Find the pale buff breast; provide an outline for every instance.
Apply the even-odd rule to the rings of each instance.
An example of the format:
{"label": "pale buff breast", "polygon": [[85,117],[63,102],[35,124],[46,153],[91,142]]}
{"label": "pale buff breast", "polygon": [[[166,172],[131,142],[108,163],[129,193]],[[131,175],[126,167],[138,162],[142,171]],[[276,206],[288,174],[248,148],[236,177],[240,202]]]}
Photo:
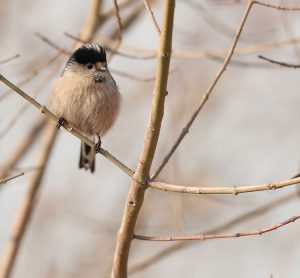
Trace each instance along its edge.
{"label": "pale buff breast", "polygon": [[105,134],[110,129],[114,123],[118,114],[120,105],[120,95],[117,87],[109,73],[105,73],[106,82],[95,83],[91,79],[83,77],[78,78],[75,73],[66,73],[64,76],[57,79],[54,85],[50,110],[59,117],[64,117],[68,122],[70,124],[78,130],[87,135],[93,135],[97,134],[101,136]]}

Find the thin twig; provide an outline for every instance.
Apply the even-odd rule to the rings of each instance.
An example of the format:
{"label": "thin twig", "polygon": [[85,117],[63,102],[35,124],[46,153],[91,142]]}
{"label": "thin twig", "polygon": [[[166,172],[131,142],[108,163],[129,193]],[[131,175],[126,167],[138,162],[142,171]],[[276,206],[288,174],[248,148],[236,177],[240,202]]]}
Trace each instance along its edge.
{"label": "thin twig", "polygon": [[[115,52],[114,53],[114,54],[127,58],[133,59],[146,60],[152,59],[156,58],[156,53],[153,53],[149,55],[135,55],[122,52],[118,50],[113,50],[110,46],[109,48],[109,43],[104,43],[103,45],[107,51]],[[78,41],[82,43],[87,43],[87,41],[84,41],[77,37],[67,32],[64,32],[64,35],[76,41]],[[115,44],[115,42],[113,39],[112,42],[113,40]]]}
{"label": "thin twig", "polygon": [[161,34],[161,31],[159,26],[155,17],[152,9],[151,6],[147,0],[143,0],[144,4],[149,15],[152,22],[156,32],[157,32],[158,36],[162,35]]}
{"label": "thin twig", "polygon": [[37,32],[36,31],[35,35],[44,42],[49,45],[53,48],[64,54],[69,55],[71,54],[71,52],[66,50],[67,49],[62,48],[56,44],[51,40],[49,39],[45,36]]}
{"label": "thin twig", "polygon": [[[54,62],[60,57],[61,53],[59,52],[60,53],[56,53],[55,56],[51,57],[50,59],[45,61],[42,63],[36,68],[30,72],[28,76],[23,79],[16,84],[18,87],[22,86],[26,84],[38,75],[41,71]],[[9,89],[1,94],[0,97],[0,102],[4,100],[6,98],[11,95],[11,89]]]}
{"label": "thin twig", "polygon": [[143,77],[137,76],[126,72],[122,72],[122,71],[110,68],[110,72],[111,72],[117,75],[133,80],[143,82],[150,82],[155,80],[155,76]]}
{"label": "thin twig", "polygon": [[[45,107],[32,98],[27,94],[15,85],[6,79],[4,76],[0,74],[0,80],[13,90],[24,98],[38,109],[39,109],[41,113],[45,114],[47,117],[56,122],[58,121],[58,117],[56,116]],[[101,149],[99,153],[106,157],[118,167],[130,176],[132,176],[134,172],[107,151],[102,148]],[[90,140],[72,127],[68,124],[64,123],[63,127],[69,132],[78,138],[83,142],[94,148],[95,144],[95,143]]]}
{"label": "thin twig", "polygon": [[[281,205],[286,203],[294,198],[298,198],[298,193],[293,192],[257,208],[251,211],[242,214],[220,225],[211,228],[206,230],[203,234],[209,234],[222,233],[229,229],[233,228],[233,227],[250,220],[258,217]],[[155,263],[159,262],[166,257],[175,253],[182,249],[190,246],[194,246],[194,242],[186,241],[181,241],[177,242],[174,242],[173,245],[169,246],[162,250],[132,265],[129,269],[129,273],[133,274],[134,273],[143,270],[149,266],[153,266]],[[199,234],[203,233],[202,230]]]}
{"label": "thin twig", "polygon": [[13,56],[0,61],[0,65],[2,65],[16,59],[20,57],[20,56],[21,55],[17,54]]}
{"label": "thin twig", "polygon": [[275,9],[279,10],[288,11],[300,11],[300,7],[289,7],[277,5],[274,5],[266,3],[259,1],[255,1],[251,0],[253,4],[257,4],[262,6]]}
{"label": "thin twig", "polygon": [[19,160],[23,157],[33,144],[36,139],[44,127],[46,122],[46,118],[43,117],[38,120],[31,128],[26,136],[20,140],[19,141],[12,154],[11,153],[8,160],[0,169],[0,176],[7,176],[15,167]]}
{"label": "thin twig", "polygon": [[169,236],[152,236],[134,235],[134,238],[139,240],[156,241],[179,241],[194,240],[198,240],[203,241],[209,239],[233,238],[243,237],[246,236],[250,236],[261,235],[265,233],[271,232],[291,223],[299,219],[300,215],[296,215],[280,223],[267,227],[253,231],[235,233],[225,234],[221,234],[217,235],[213,234],[201,234],[186,236],[173,236],[175,237]]}
{"label": "thin twig", "polygon": [[[293,44],[296,44],[300,41],[300,37],[296,37],[289,39],[276,41],[245,47],[236,48],[234,52],[235,56],[246,55],[286,46]],[[172,52],[172,58],[181,59],[194,59],[207,58],[211,59],[216,58],[222,58],[228,54],[228,50],[207,51],[191,50],[178,50],[174,49]],[[123,43],[121,49],[124,49],[116,52],[117,55],[134,59],[154,59],[156,56],[156,51],[151,49],[141,48]],[[108,46],[115,43],[117,41],[103,37],[101,37],[101,41],[104,46],[109,52],[113,50]],[[77,41],[81,41],[77,37],[67,32],[63,33],[68,37]],[[134,55],[127,52],[143,53],[143,54]],[[80,42],[84,43],[87,41],[82,41]]]}
{"label": "thin twig", "polygon": [[300,68],[300,64],[291,64],[283,62],[278,62],[280,61],[273,60],[261,55],[259,55],[258,58],[268,61],[268,62],[276,64],[282,66],[290,68]]}
{"label": "thin twig", "polygon": [[245,193],[261,191],[265,191],[274,190],[285,187],[293,185],[300,183],[300,177],[296,177],[298,178],[294,178],[282,181],[256,185],[243,186],[221,187],[197,187],[177,185],[170,184],[159,182],[150,182],[149,185],[151,188],[158,189],[163,191],[180,193],[199,194],[230,194],[237,195],[241,193]]}
{"label": "thin twig", "polygon": [[119,35],[119,39],[122,40],[122,28],[123,30],[122,23],[120,13],[119,6],[117,0],[113,0],[114,5],[115,15],[117,20]]}
{"label": "thin twig", "polygon": [[153,95],[151,114],[147,129],[146,134],[137,169],[132,179],[132,181],[125,205],[122,221],[119,231],[114,257],[113,266],[111,277],[116,278],[127,278],[127,265],[130,247],[138,215],[142,205],[146,188],[146,180],[148,179],[150,169],[155,152],[159,136],[162,119],[163,118],[164,104],[166,93],[169,69],[172,46],[173,22],[174,18],[175,0],[164,0],[163,25],[162,33],[160,37],[160,43],[157,55],[158,63],[157,61],[156,80]]}
{"label": "thin twig", "polygon": [[[0,132],[0,140],[2,140],[9,132],[15,125],[17,122],[31,105],[30,102],[25,102],[21,107],[9,121],[6,125]],[[48,80],[51,80],[51,78],[57,71],[57,67],[54,67],[51,71],[47,72],[47,75],[42,79],[38,81],[40,81],[38,85],[37,87],[36,85],[35,91],[32,95],[33,98],[35,98],[42,92],[42,88],[46,85],[44,84],[50,81]]]}
{"label": "thin twig", "polygon": [[0,180],[0,184],[6,184],[7,182],[17,178],[25,174],[24,173],[23,171],[22,173],[20,173],[11,177],[7,178],[1,178]]}
{"label": "thin twig", "polygon": [[235,37],[229,50],[227,55],[216,76],[212,83],[209,87],[206,92],[202,97],[200,104],[197,109],[196,109],[187,123],[171,148],[164,158],[161,164],[155,172],[151,177],[151,180],[154,180],[160,173],[168,162],[171,157],[185,136],[189,131],[189,129],[204,106],[216,85],[219,80],[224,72],[225,72],[226,68],[230,61],[244,26],[247,19],[253,3],[254,2],[250,1],[246,9],[236,33]]}
{"label": "thin twig", "polygon": [[171,157],[174,153],[188,132],[200,112],[206,103],[213,90],[224,72],[225,72],[227,66],[231,60],[235,50],[238,41],[247,19],[253,4],[257,4],[273,8],[277,7],[277,9],[282,10],[291,10],[296,11],[300,10],[300,8],[288,8],[280,6],[275,6],[262,3],[262,2],[250,0],[248,3],[246,10],[243,16],[240,24],[237,30],[236,35],[234,39],[231,47],[227,55],[214,80],[206,92],[202,97],[200,103],[198,107],[193,113],[191,117],[170,149],[163,159],[160,165],[153,175],[151,176],[151,180],[154,180],[160,173],[166,165]]}

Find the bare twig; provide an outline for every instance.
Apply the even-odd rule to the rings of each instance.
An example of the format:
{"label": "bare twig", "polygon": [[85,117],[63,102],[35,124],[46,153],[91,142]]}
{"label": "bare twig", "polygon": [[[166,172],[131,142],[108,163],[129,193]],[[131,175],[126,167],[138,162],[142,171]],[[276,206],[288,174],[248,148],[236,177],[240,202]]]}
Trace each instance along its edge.
{"label": "bare twig", "polygon": [[155,80],[155,76],[143,77],[138,76],[125,72],[123,72],[119,70],[114,69],[110,69],[111,72],[117,75],[133,80],[143,82],[150,82]]}
{"label": "bare twig", "polygon": [[[245,47],[236,48],[234,52],[235,56],[246,55],[269,50],[286,46],[300,42],[300,37],[295,37],[290,39],[284,40],[280,40],[251,46]],[[216,58],[223,58],[228,54],[228,50],[207,51],[191,50],[178,50],[174,49],[172,52],[172,58],[181,59],[198,59],[207,58],[211,59]],[[116,52],[117,55],[134,59],[154,59],[156,56],[156,51],[151,49],[141,48],[123,43],[121,49]],[[112,39],[101,37],[101,41],[104,46],[108,51],[113,51],[109,46],[116,43],[116,41]],[[63,33],[68,37],[77,41],[81,41],[77,37],[67,32]],[[133,55],[132,52],[140,54]],[[87,41],[82,41],[80,42],[84,43]]]}
{"label": "bare twig", "polygon": [[[108,11],[100,14],[100,18],[101,24],[105,23],[106,21],[114,15],[115,15],[115,8],[113,7]],[[126,0],[118,4],[119,10],[123,10],[138,2],[138,0]]]}
{"label": "bare twig", "polygon": [[[6,125],[0,132],[0,140],[9,133],[10,130],[14,127],[17,122],[30,106],[30,102],[25,102],[15,114],[9,121]],[[42,91],[41,89],[44,87],[45,83],[49,82],[49,81],[53,75],[57,72],[57,67],[55,67],[50,71],[49,71],[45,77],[46,78],[40,79],[38,80],[40,81],[38,85],[37,87],[36,85],[35,91],[32,95],[34,98],[38,96]]]}
{"label": "bare twig", "polygon": [[201,241],[209,239],[233,238],[248,236],[261,235],[265,233],[271,232],[278,229],[299,219],[300,215],[296,215],[278,224],[277,224],[267,227],[253,231],[243,232],[228,234],[222,234],[218,235],[210,234],[202,234],[187,236],[162,237],[158,236],[150,236],[134,235],[135,239],[151,241],[176,241],[195,240],[199,240]]}
{"label": "bare twig", "polygon": [[300,178],[298,177],[282,181],[269,183],[265,184],[245,186],[220,187],[195,187],[187,186],[173,185],[165,183],[157,182],[150,182],[149,185],[152,188],[158,189],[164,191],[181,193],[198,194],[231,194],[236,195],[242,193],[273,190],[293,185],[300,183]]}
{"label": "bare twig", "polygon": [[191,117],[183,129],[173,145],[169,151],[165,156],[162,161],[160,165],[153,175],[151,176],[151,180],[154,180],[160,173],[166,165],[171,157],[174,153],[188,132],[193,123],[202,109],[206,103],[214,88],[218,82],[224,72],[232,57],[235,50],[236,46],[249,14],[253,4],[257,4],[273,8],[277,7],[276,8],[280,10],[291,10],[296,11],[300,10],[300,8],[285,8],[287,7],[269,5],[258,1],[249,0],[246,10],[242,18],[242,20],[237,30],[236,35],[234,39],[231,47],[227,55],[214,80],[206,92],[203,96],[198,107],[193,113]]}
{"label": "bare twig", "polygon": [[300,68],[300,65],[298,64],[291,64],[283,62],[281,62],[273,60],[261,55],[259,55],[258,58],[268,61],[268,62],[276,64],[282,66],[290,68]]}
{"label": "bare twig", "polygon": [[0,65],[7,63],[20,57],[20,56],[21,55],[17,54],[13,56],[0,61]]}
{"label": "bare twig", "polygon": [[[156,53],[155,53],[148,55],[137,55],[129,54],[122,52],[118,50],[113,50],[110,46],[109,48],[109,43],[103,43],[103,45],[107,51],[115,52],[114,53],[114,54],[127,58],[133,59],[146,60],[153,59],[156,57]],[[78,41],[82,43],[87,43],[87,41],[79,40],[81,39],[67,32],[64,32],[64,35],[76,41]],[[114,42],[115,44],[115,41]]]}
{"label": "bare twig", "polygon": [[277,5],[274,5],[266,3],[260,1],[250,0],[253,4],[256,4],[270,8],[277,9],[277,10],[290,11],[300,11],[300,7],[289,7]]}
{"label": "bare twig", "polygon": [[119,35],[119,39],[122,40],[122,24],[120,14],[119,6],[117,0],[113,0],[114,5],[115,15],[117,20]]}
{"label": "bare twig", "polygon": [[[60,57],[61,53],[56,53],[55,56],[54,56],[40,64],[39,66],[32,71],[31,71],[29,75],[15,85],[19,86],[18,87],[22,86],[26,84],[34,78],[45,68],[54,62]],[[0,97],[0,102],[2,101],[10,95],[11,91],[11,89],[9,89],[1,94]]]}
{"label": "bare twig", "polygon": [[72,53],[66,50],[67,49],[62,48],[56,44],[51,40],[49,39],[45,36],[37,32],[36,31],[35,35],[44,42],[49,45],[53,48],[64,54],[69,55]]}
{"label": "bare twig", "polygon": [[29,131],[27,135],[21,140],[19,140],[19,143],[12,154],[10,155],[8,160],[5,164],[5,165],[0,168],[0,176],[7,176],[10,172],[15,167],[18,162],[26,153],[33,144],[34,141],[38,136],[43,129],[44,126],[46,122],[46,118],[40,118],[32,127]]}
{"label": "bare twig", "polygon": [[161,35],[161,31],[156,19],[152,10],[151,6],[148,1],[149,0],[143,0],[144,4],[149,15],[151,20],[153,23],[153,25],[159,37]]}
{"label": "bare twig", "polygon": [[118,235],[114,258],[113,268],[111,277],[116,278],[122,278],[127,277],[127,264],[130,247],[138,215],[142,205],[150,169],[154,155],[160,131],[164,108],[164,103],[166,92],[172,44],[173,23],[175,4],[175,0],[165,0],[164,3],[163,22],[163,26],[158,53],[158,61],[156,75],[156,81],[153,96],[151,116],[147,129],[144,143],[137,169],[133,177],[130,190],[127,197],[121,225]]}
{"label": "bare twig", "polygon": [[[9,81],[2,75],[0,73],[0,80],[13,90],[24,98],[33,105],[40,110],[40,112],[46,115],[47,117],[56,122],[58,121],[58,117],[56,116],[45,107],[32,98],[27,94],[15,85]],[[107,151],[101,148],[100,152],[99,153],[106,157],[118,167],[130,176],[132,176],[133,172],[133,171],[113,156]],[[69,124],[65,123],[63,126],[66,130],[78,138],[83,142],[84,142],[89,145],[93,148],[96,144],[70,126]]]}
{"label": "bare twig", "polygon": [[7,182],[17,178],[23,175],[24,175],[23,171],[22,173],[20,173],[11,177],[7,178],[0,178],[0,184],[6,184]]}
{"label": "bare twig", "polygon": [[253,4],[250,0],[248,4],[237,31],[231,47],[228,52],[227,56],[224,61],[217,74],[214,80],[205,93],[202,98],[198,107],[194,112],[177,139],[169,151],[164,158],[161,164],[155,172],[151,177],[151,181],[155,179],[163,169],[185,136],[189,131],[189,129],[204,106],[213,90],[224,72],[225,72],[226,68],[230,61],[244,26],[250,11]]}
{"label": "bare twig", "polygon": [[[279,206],[280,205],[284,204],[294,198],[298,197],[297,193],[293,192],[264,205],[257,208],[251,211],[242,214],[235,218],[215,227],[209,229],[205,231],[204,234],[222,233],[231,228],[245,222],[260,216]],[[167,256],[171,255],[178,251],[182,249],[190,246],[194,246],[194,243],[187,241],[178,241],[180,242],[175,242],[171,245],[153,255],[146,258],[137,263],[132,265],[129,269],[129,273],[134,273],[143,270],[149,266],[160,261]],[[199,234],[204,232],[201,231]]]}

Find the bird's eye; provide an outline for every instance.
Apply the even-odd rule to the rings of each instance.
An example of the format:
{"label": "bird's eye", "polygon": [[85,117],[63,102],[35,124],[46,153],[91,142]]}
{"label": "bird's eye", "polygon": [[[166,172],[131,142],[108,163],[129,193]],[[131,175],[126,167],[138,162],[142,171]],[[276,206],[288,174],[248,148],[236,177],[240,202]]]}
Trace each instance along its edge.
{"label": "bird's eye", "polygon": [[94,67],[93,64],[89,63],[85,66],[89,69],[92,69]]}

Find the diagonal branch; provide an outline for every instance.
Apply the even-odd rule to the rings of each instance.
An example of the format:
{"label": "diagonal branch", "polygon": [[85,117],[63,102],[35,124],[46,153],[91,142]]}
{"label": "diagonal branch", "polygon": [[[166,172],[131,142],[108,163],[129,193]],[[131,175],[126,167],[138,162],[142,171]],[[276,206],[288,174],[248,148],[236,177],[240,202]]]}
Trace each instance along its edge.
{"label": "diagonal branch", "polygon": [[171,157],[174,153],[188,132],[200,112],[206,103],[215,87],[222,75],[225,71],[227,66],[231,60],[235,50],[236,46],[241,34],[244,27],[250,11],[254,4],[256,4],[280,10],[299,11],[300,9],[299,7],[290,8],[279,6],[270,5],[259,1],[249,0],[247,7],[243,16],[240,24],[238,28],[234,39],[227,55],[214,80],[205,93],[202,97],[199,105],[197,109],[193,113],[191,117],[183,129],[173,145],[169,151],[163,159],[161,164],[155,172],[151,177],[151,180],[154,180],[160,173],[166,165]]}
{"label": "diagonal branch", "polygon": [[226,68],[230,61],[236,47],[239,38],[251,9],[253,2],[249,1],[241,22],[238,28],[234,39],[226,57],[216,76],[214,80],[207,90],[205,94],[203,95],[199,105],[192,115],[190,119],[173,145],[170,150],[164,158],[161,164],[156,171],[151,177],[151,180],[154,180],[160,173],[168,162],[171,157],[185,136],[189,131],[189,129],[204,106],[216,85],[219,80],[224,72],[225,72]]}
{"label": "diagonal branch", "polygon": [[[44,106],[42,105],[19,88],[8,80],[2,75],[0,73],[0,80],[14,91],[20,95],[33,105],[49,118],[54,121],[56,122],[58,121],[58,117],[56,116],[51,112]],[[130,176],[134,175],[133,174],[133,171],[121,162],[107,151],[104,149],[102,147],[99,153],[106,157],[118,167]],[[94,148],[95,144],[95,143],[90,140],[79,132],[66,123],[64,123],[63,126],[70,133],[78,138],[85,143]]]}
{"label": "diagonal branch", "polygon": [[10,57],[0,61],[0,65],[7,63],[20,57],[20,56],[21,55],[17,54],[15,55],[14,55]]}
{"label": "diagonal branch", "polygon": [[149,4],[148,0],[143,0],[144,4],[152,22],[153,22],[154,27],[159,37],[161,35],[161,31],[159,26],[155,17],[152,9],[150,4]]}
{"label": "diagonal branch", "polygon": [[276,64],[282,66],[290,68],[300,68],[300,65],[298,64],[291,64],[284,62],[280,62],[266,57],[261,55],[259,55],[258,58],[260,58],[260,59],[268,61],[268,62]]}
{"label": "diagonal branch", "polygon": [[[293,192],[282,197],[254,209],[245,213],[243,213],[236,217],[226,222],[211,228],[205,231],[204,234],[208,234],[223,233],[227,230],[233,227],[250,220],[259,217],[273,209],[290,201],[294,198],[299,198],[297,192]],[[129,272],[132,274],[136,272],[141,271],[150,266],[160,261],[166,257],[171,255],[180,250],[187,247],[192,246],[190,241],[179,241],[165,248],[141,261],[134,264],[129,268]],[[203,233],[202,231],[198,233]]]}
{"label": "diagonal branch", "polygon": [[247,236],[252,236],[261,235],[265,233],[271,232],[291,223],[299,219],[300,219],[300,215],[296,215],[280,223],[267,227],[253,231],[235,233],[227,234],[221,234],[217,235],[211,234],[202,234],[187,236],[176,236],[172,237],[164,236],[166,237],[160,236],[150,236],[134,235],[134,238],[139,240],[156,241],[179,241],[194,240],[198,240],[203,241],[209,239],[233,238],[235,238]]}
{"label": "diagonal branch", "polygon": [[22,173],[20,173],[11,177],[7,178],[0,178],[0,184],[4,184],[23,175],[24,175],[23,171]]}

